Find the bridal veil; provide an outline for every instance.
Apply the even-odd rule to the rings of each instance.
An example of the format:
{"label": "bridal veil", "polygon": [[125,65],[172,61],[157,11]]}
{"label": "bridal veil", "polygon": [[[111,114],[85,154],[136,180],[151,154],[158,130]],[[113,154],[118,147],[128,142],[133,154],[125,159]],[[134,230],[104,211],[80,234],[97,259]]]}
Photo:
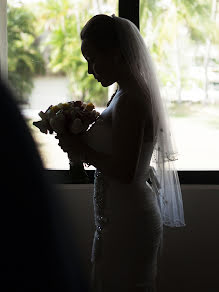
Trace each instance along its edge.
{"label": "bridal veil", "polygon": [[138,29],[133,22],[126,19],[112,15],[114,21],[116,34],[118,39],[121,52],[133,75],[149,102],[152,110],[153,122],[153,137],[155,141],[150,170],[150,177],[152,184],[152,186],[156,193],[158,202],[160,208],[163,224],[170,227],[180,227],[185,225],[184,216],[182,196],[177,170],[175,169],[174,162],[177,158],[177,153],[173,144],[170,130],[170,126],[167,112],[164,101],[161,96],[154,66],[150,54]]}

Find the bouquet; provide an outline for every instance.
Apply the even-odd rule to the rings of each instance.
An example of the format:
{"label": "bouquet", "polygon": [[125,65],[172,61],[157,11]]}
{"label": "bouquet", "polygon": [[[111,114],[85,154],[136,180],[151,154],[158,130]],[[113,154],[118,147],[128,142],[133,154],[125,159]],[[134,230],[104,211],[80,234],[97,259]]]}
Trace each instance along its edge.
{"label": "bouquet", "polygon": [[[65,103],[60,103],[54,106],[52,104],[45,112],[41,111],[39,113],[41,120],[39,121],[33,122],[33,125],[37,127],[41,132],[47,134],[48,132],[51,134],[55,133],[64,135],[65,133],[77,135],[82,134],[87,131],[90,125],[94,123],[97,119],[99,117],[100,113],[95,110],[95,106],[91,103],[84,103],[80,101],[73,101]],[[83,162],[78,160],[79,161],[72,161],[69,158],[70,162],[70,173],[72,174],[74,183],[81,183],[88,182],[88,178],[83,166]]]}
{"label": "bouquet", "polygon": [[51,135],[54,131],[58,134],[63,134],[66,132],[74,134],[81,134],[87,130],[91,124],[95,122],[98,117],[99,117],[100,113],[96,111],[94,106],[91,102],[87,104],[80,101],[73,101],[65,103],[60,103],[54,106],[52,104],[45,112],[41,111],[38,113],[42,120],[33,123],[33,125],[37,127],[43,133],[47,134],[49,132]]}

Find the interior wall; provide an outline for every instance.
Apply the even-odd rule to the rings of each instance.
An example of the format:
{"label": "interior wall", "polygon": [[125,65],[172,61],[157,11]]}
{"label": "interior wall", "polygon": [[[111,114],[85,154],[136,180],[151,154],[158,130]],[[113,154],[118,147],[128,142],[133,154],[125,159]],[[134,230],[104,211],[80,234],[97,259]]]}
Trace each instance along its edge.
{"label": "interior wall", "polygon": [[219,219],[218,215],[219,199],[219,186],[183,185],[182,190],[183,197],[186,227],[177,229],[166,228],[164,234],[164,247],[159,276],[159,283],[160,291],[184,291],[190,292],[201,291],[219,291],[219,281],[218,277],[219,265]]}
{"label": "interior wall", "polygon": [[[186,227],[180,228],[164,228],[164,243],[158,277],[158,292],[172,291],[176,292],[215,291],[219,291],[219,281],[218,277],[219,265],[219,214],[218,210],[219,206],[219,185],[212,186],[200,185],[182,185],[182,191],[186,224]],[[73,223],[75,232],[73,235],[77,244],[84,272],[88,280],[91,267],[90,258],[94,228],[92,197],[93,191],[93,185],[69,185],[56,185],[59,191],[58,195],[66,210],[66,215],[70,223],[69,229]]]}

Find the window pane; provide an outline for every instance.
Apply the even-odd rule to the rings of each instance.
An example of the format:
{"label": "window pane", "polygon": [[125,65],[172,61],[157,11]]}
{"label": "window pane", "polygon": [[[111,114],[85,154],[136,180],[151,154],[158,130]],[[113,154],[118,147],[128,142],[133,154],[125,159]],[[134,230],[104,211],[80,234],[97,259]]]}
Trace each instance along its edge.
{"label": "window pane", "polygon": [[[87,103],[92,102],[95,104],[97,111],[101,112],[106,106],[109,97],[112,93],[112,88],[104,88],[91,76],[87,75],[87,64],[82,55],[80,49],[81,44],[80,37],[80,31],[83,26],[93,15],[101,13],[109,15],[114,14],[118,15],[118,1],[114,0],[92,0],[88,1],[78,0],[62,0],[58,1],[54,0],[8,0],[8,43],[9,51],[8,55],[9,71],[9,81],[16,94],[19,105],[25,117],[40,151],[44,164],[46,168],[61,169],[69,169],[67,154],[60,149],[54,136],[42,134],[38,129],[32,126],[32,122],[40,119],[38,114],[41,110],[44,111],[51,105],[74,100],[81,100]],[[88,169],[94,169],[92,166]]]}
{"label": "window pane", "polygon": [[160,82],[162,97],[166,100],[171,118],[171,123],[176,144],[179,154],[179,159],[176,163],[177,168],[181,170],[219,170],[219,165],[218,161],[219,153],[219,121],[218,117],[219,109],[219,52],[218,48],[219,42],[219,24],[218,19],[219,4],[217,0],[195,1],[181,1],[165,0],[149,1],[141,0],[140,5],[140,28],[141,32],[151,53],[156,66]]}

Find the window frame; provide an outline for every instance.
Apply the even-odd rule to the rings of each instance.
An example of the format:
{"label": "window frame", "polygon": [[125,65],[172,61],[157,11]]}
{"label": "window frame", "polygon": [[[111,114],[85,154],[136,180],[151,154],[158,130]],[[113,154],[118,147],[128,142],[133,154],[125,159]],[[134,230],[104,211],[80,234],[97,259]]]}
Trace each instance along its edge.
{"label": "window frame", "polygon": [[7,0],[1,0],[0,3],[0,46],[0,78],[6,80],[8,79],[8,50],[7,31]]}
{"label": "window frame", "polygon": [[[206,171],[200,170],[196,171],[187,170],[183,171],[178,171],[179,179],[181,185],[219,185],[219,171],[212,170]],[[50,181],[55,184],[72,184],[71,176],[69,171],[67,170],[61,170],[45,169],[45,175],[48,179]],[[90,180],[89,184],[93,184],[94,180],[94,171],[96,170],[86,170]]]}
{"label": "window frame", "polygon": [[[2,40],[0,43],[0,78],[7,80],[8,76],[8,56],[7,52],[8,48],[7,35],[7,0],[0,0],[0,40]],[[183,171],[178,171],[180,183],[183,184],[189,184],[212,185],[219,185],[219,171],[211,170],[206,171],[204,170],[193,171],[189,170]],[[127,18],[133,21],[139,28],[139,0],[134,1],[132,0],[118,0],[119,6],[119,16]],[[68,170],[61,170],[45,169],[45,173],[48,178],[52,183],[57,184],[72,184],[70,174]],[[90,179],[90,183],[93,183],[94,179],[94,170],[87,170],[88,175]]]}

